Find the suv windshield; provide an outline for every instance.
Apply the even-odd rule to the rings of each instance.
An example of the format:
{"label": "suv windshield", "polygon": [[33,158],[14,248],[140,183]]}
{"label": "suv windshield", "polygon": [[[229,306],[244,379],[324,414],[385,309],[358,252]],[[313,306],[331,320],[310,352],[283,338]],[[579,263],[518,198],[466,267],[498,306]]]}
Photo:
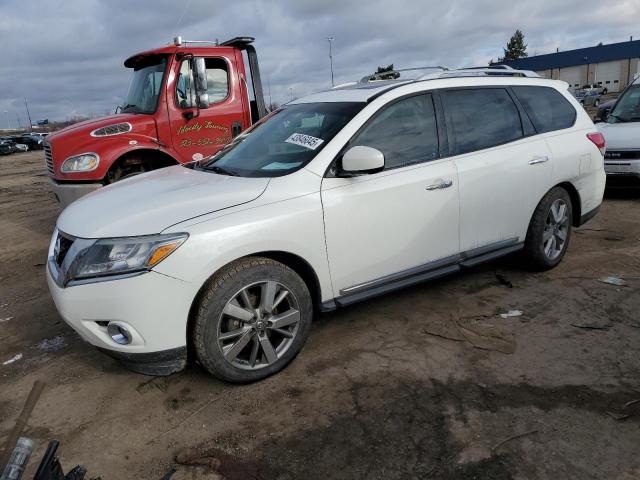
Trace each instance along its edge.
{"label": "suv windshield", "polygon": [[134,72],[124,104],[122,107],[122,112],[129,113],[141,113],[150,114],[155,112],[157,105],[167,61],[167,57],[153,56],[139,60],[134,68]]}
{"label": "suv windshield", "polygon": [[622,95],[607,118],[608,123],[633,122],[640,121],[640,84],[632,86]]}
{"label": "suv windshield", "polygon": [[313,159],[322,149],[366,104],[351,102],[312,103],[289,105],[271,115],[267,120],[241,135],[203,165],[203,169],[222,174],[247,177],[273,177],[286,175],[303,167]]}

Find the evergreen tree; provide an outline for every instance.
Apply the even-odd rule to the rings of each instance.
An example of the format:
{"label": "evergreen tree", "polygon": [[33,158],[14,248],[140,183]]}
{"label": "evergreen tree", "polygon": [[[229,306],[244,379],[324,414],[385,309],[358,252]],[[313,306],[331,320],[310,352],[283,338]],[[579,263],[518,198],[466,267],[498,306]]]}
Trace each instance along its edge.
{"label": "evergreen tree", "polygon": [[510,39],[504,51],[504,57],[499,61],[509,60],[513,60],[521,58],[527,57],[528,55],[526,51],[527,46],[524,42],[524,34],[518,28],[515,32]]}

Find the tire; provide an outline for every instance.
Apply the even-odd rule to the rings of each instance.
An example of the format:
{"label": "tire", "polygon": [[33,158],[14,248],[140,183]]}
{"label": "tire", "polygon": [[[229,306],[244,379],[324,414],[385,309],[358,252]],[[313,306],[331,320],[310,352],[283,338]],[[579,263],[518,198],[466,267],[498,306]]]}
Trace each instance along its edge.
{"label": "tire", "polygon": [[219,379],[234,383],[247,383],[265,378],[281,370],[299,353],[309,334],[313,315],[313,302],[306,284],[293,270],[281,263],[267,258],[257,257],[246,257],[230,264],[214,275],[201,293],[192,331],[192,340],[197,359],[204,368]]}
{"label": "tire", "polygon": [[558,265],[564,256],[570,241],[573,216],[573,209],[571,199],[567,191],[560,187],[554,187],[545,195],[536,208],[530,222],[525,242],[524,255],[530,268],[537,271],[543,271],[551,269]]}
{"label": "tire", "polygon": [[600,103],[600,102],[597,98],[594,103],[595,108],[596,107],[599,107]]}
{"label": "tire", "polygon": [[605,95],[609,92],[608,91],[605,87],[605,90],[604,88],[602,94]]}

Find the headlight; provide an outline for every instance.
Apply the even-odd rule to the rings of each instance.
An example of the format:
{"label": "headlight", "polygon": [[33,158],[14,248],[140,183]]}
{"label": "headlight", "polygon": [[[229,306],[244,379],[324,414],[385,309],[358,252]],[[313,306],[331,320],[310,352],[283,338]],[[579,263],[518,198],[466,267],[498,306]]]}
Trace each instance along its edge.
{"label": "headlight", "polygon": [[165,234],[146,236],[104,239],[98,240],[86,249],[78,254],[78,258],[74,261],[67,275],[68,280],[77,280],[95,277],[141,272],[149,270],[166,258],[182,244],[189,236],[185,233]]}
{"label": "headlight", "polygon": [[99,156],[94,153],[87,153],[67,158],[63,163],[60,170],[64,173],[81,172],[85,172],[95,170],[99,163]]}

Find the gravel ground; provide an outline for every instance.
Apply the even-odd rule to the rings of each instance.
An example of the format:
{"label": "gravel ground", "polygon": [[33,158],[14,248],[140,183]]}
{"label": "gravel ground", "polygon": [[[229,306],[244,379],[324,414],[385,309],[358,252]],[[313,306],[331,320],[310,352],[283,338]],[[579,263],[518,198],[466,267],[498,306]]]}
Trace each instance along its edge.
{"label": "gravel ground", "polygon": [[[133,374],[86,344],[59,318],[46,288],[44,264],[49,238],[59,211],[48,190],[41,152],[0,157],[0,444],[4,444],[36,379],[47,383],[24,432],[37,444],[29,472],[34,470],[49,438],[61,440],[60,459],[66,470],[79,463],[104,480],[132,478],[159,479],[173,467],[178,470],[172,479],[356,479],[434,478],[439,479],[640,479],[640,401],[640,334],[640,193],[608,193],[600,215],[573,234],[567,257],[557,269],[539,275],[522,270],[517,257],[507,258],[446,279],[416,287],[324,315],[314,324],[309,342],[297,359],[280,374],[256,384],[236,386],[219,382],[194,365],[178,375],[154,378]],[[608,275],[624,278],[628,285],[618,287],[597,280]],[[513,309],[522,310],[522,316],[503,318],[496,314]]]}

